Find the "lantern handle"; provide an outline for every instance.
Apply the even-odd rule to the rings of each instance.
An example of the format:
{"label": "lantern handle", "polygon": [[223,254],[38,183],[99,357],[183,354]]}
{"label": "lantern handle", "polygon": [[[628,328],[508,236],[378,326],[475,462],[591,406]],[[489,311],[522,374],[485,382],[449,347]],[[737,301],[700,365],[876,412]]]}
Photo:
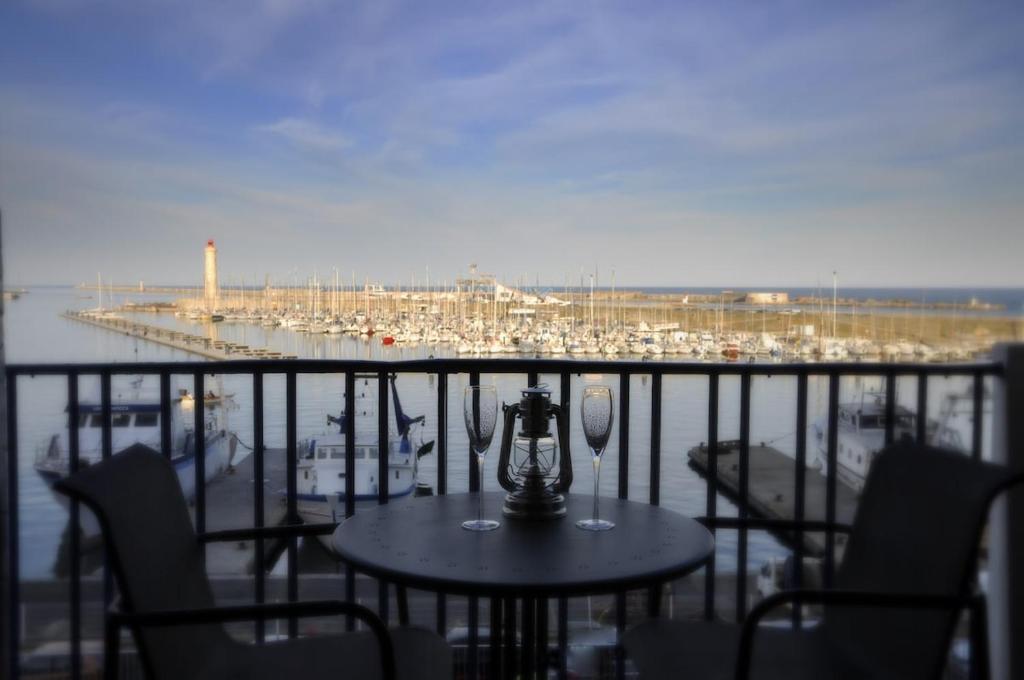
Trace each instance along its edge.
{"label": "lantern handle", "polygon": [[556,419],[559,449],[559,473],[556,481],[552,488],[555,493],[568,493],[573,480],[573,473],[570,449],[570,433],[567,409],[563,409],[559,404],[552,403],[550,408]]}
{"label": "lantern handle", "polygon": [[[516,485],[509,473],[509,462],[516,418],[520,415],[519,403],[507,404],[503,402],[502,407],[504,414],[504,425],[499,455],[498,470],[498,480],[501,487],[510,492],[515,491]],[[483,480],[481,480],[481,490],[483,486]]]}

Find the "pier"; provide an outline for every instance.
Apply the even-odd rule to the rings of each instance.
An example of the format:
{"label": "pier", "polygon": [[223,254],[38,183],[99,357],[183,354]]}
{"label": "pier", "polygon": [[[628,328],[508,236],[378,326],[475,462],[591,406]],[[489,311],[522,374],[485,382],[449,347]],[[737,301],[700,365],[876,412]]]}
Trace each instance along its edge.
{"label": "pier", "polygon": [[112,315],[99,315],[94,313],[69,311],[63,314],[63,318],[87,324],[165,346],[211,360],[256,359],[295,359],[296,355],[282,353],[264,348],[251,347],[247,345],[212,339],[158,326],[146,324]]}
{"label": "pier", "polygon": [[[767,519],[794,520],[795,487],[795,460],[770,446],[751,444],[749,448],[748,506],[753,515]],[[716,460],[718,489],[734,502],[739,500],[739,443],[734,441],[719,442]],[[805,477],[805,518],[823,518],[826,505],[826,478],[810,469]],[[858,499],[854,491],[837,480],[836,489],[836,522],[849,524],[853,521]],[[708,448],[703,444],[689,450],[690,467],[706,478],[709,471]],[[825,552],[825,534],[820,532],[806,532],[803,539],[805,552],[810,556],[821,557]],[[793,543],[792,536],[782,535],[779,539],[789,544]],[[837,534],[836,545],[841,546],[846,537]]]}
{"label": "pier", "polygon": [[[267,449],[264,454],[263,481],[255,480],[255,456],[251,453],[239,462],[235,462],[221,475],[206,484],[206,520],[208,530],[212,531],[254,526],[254,506],[255,484],[262,483],[264,493],[262,512],[264,526],[273,526],[283,523],[286,518],[286,507],[283,496],[277,493],[286,486],[286,450],[282,448]],[[218,542],[206,544],[207,567],[210,574],[253,574],[255,570],[254,541]],[[273,540],[266,542],[267,566],[273,565],[276,551]],[[316,564],[302,564],[303,571],[315,569]],[[242,452],[244,444],[235,450]]]}

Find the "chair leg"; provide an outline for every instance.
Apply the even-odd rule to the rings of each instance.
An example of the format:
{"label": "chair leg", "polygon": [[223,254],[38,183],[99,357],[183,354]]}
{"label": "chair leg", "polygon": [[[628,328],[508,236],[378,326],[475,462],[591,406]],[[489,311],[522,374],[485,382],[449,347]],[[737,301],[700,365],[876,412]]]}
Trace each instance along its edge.
{"label": "chair leg", "polygon": [[409,613],[407,593],[405,587],[400,585],[396,585],[396,592],[398,607],[399,623],[403,626],[409,625]]}
{"label": "chair leg", "polygon": [[120,627],[114,616],[108,614],[105,624],[104,659],[104,680],[118,680],[120,660],[119,655]]}
{"label": "chair leg", "polygon": [[969,676],[970,680],[989,680],[989,668],[987,626],[987,610],[984,598],[979,596],[969,611],[970,661],[970,671]]}

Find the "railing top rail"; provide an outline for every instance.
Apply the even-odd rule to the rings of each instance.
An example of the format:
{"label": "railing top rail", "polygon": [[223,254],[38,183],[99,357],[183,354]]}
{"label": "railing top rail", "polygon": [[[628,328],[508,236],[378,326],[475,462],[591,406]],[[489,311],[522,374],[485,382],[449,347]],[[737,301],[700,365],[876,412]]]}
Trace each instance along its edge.
{"label": "railing top rail", "polygon": [[614,375],[772,375],[789,376],[812,375],[867,375],[871,376],[918,375],[1002,375],[1002,365],[994,361],[942,364],[896,363],[852,363],[836,362],[779,364],[744,362],[702,363],[698,362],[504,358],[442,358],[400,361],[306,359],[155,362],[18,363],[6,365],[7,377],[42,375],[69,375],[188,374],[201,371],[207,374],[263,374],[373,372],[446,373],[596,373]]}

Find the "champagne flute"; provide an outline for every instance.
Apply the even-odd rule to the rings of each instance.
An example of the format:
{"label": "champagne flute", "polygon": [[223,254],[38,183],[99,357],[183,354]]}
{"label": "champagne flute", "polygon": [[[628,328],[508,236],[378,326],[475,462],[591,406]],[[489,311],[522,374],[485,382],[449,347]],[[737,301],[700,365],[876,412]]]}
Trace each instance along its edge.
{"label": "champagne flute", "polygon": [[467,520],[461,524],[464,529],[475,531],[488,531],[496,529],[501,525],[498,521],[483,518],[482,514],[484,479],[484,466],[485,456],[492,440],[497,418],[497,395],[495,386],[467,386],[464,395],[464,417],[471,447],[477,458],[479,469],[480,490],[478,496],[478,515],[476,520]]}
{"label": "champagne flute", "polygon": [[599,492],[600,461],[609,439],[614,418],[612,392],[610,388],[602,386],[589,386],[584,389],[581,404],[581,417],[585,436],[591,449],[594,474],[594,498],[592,518],[577,521],[576,526],[583,530],[602,531],[614,528],[613,522],[599,518],[598,496]]}

